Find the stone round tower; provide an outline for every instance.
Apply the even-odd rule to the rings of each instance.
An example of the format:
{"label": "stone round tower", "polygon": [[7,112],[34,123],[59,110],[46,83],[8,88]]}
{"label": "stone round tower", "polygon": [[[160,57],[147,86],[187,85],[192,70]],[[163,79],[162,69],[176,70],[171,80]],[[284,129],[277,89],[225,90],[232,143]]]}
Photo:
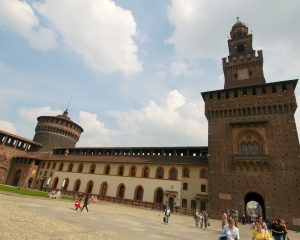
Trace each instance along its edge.
{"label": "stone round tower", "polygon": [[51,152],[54,148],[63,147],[70,147],[70,148],[74,147],[79,140],[80,136],[83,131],[82,127],[81,127],[70,119],[68,116],[68,111],[66,110],[63,115],[53,116],[41,116],[37,118],[38,123],[35,129],[35,136],[32,140],[40,143],[44,146],[38,150],[44,152]]}

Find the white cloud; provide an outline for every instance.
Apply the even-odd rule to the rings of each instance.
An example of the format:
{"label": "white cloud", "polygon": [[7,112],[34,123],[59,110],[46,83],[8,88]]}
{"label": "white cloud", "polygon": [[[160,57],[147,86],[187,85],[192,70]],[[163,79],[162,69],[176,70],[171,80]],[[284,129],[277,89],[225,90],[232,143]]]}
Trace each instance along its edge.
{"label": "white cloud", "polygon": [[95,146],[97,147],[102,146],[111,146],[112,144],[112,138],[116,138],[118,136],[118,132],[113,130],[110,130],[104,127],[104,123],[103,123],[98,120],[97,119],[97,115],[82,111],[80,111],[79,116],[79,124],[84,130],[83,134],[81,135],[80,142],[80,146],[90,146],[88,147]]}
{"label": "white cloud", "polygon": [[127,139],[130,139],[131,145],[133,141],[140,146],[170,146],[189,145],[198,146],[207,144],[207,122],[205,117],[201,114],[204,110],[204,105],[202,104],[188,103],[182,95],[176,90],[169,92],[164,105],[158,106],[152,99],[147,106],[138,110],[131,110],[127,112],[107,111],[106,113],[117,119],[119,125],[126,134]]}
{"label": "white cloud", "polygon": [[[225,5],[223,0],[217,0],[213,2],[202,0],[172,0],[172,5],[169,6],[167,14],[170,22],[175,28],[174,32],[165,42],[173,45],[175,50],[175,57],[180,58],[199,59],[212,58],[216,59],[221,63],[221,58],[228,56],[227,36],[229,36],[231,28],[236,22],[235,17],[237,12],[239,13],[240,21],[245,22],[249,28],[249,32],[253,31],[253,48],[256,50],[264,49],[265,72],[271,81],[276,81],[283,80],[287,78],[294,78],[300,74],[300,67],[299,69],[300,58],[299,54],[300,48],[298,41],[300,37],[300,31],[295,30],[295,23],[300,21],[300,16],[298,12],[300,5],[300,1],[283,1],[275,3],[271,0],[262,1],[256,0],[251,1],[251,6],[245,8],[244,1],[228,0]],[[252,16],[255,11],[255,17]],[[272,8],[268,7],[272,5]]]}
{"label": "white cloud", "polygon": [[29,41],[31,47],[42,50],[50,49],[56,46],[56,35],[54,31],[50,29],[45,28],[40,25],[39,20],[35,15],[30,5],[28,5],[25,1],[11,0],[0,0],[0,26],[7,28],[16,32]]}
{"label": "white cloud", "polygon": [[107,73],[117,70],[120,71],[126,75],[135,73],[142,70],[142,66],[138,59],[137,54],[138,49],[132,39],[136,34],[136,24],[130,11],[125,10],[118,6],[113,1],[107,0],[91,0],[87,1],[83,0],[72,1],[66,0],[46,0],[33,5],[38,12],[51,21],[56,31],[59,32],[62,39],[67,46],[76,53],[83,56],[86,64],[97,70]]}
{"label": "white cloud", "polygon": [[8,132],[12,134],[15,134],[16,136],[16,130],[12,123],[8,122],[9,121],[0,120],[0,129],[4,131]]}
{"label": "white cloud", "polygon": [[178,76],[182,74],[185,75],[190,76],[188,77],[198,76],[202,75],[203,71],[202,70],[198,70],[199,68],[198,64],[194,62],[195,63],[186,64],[184,61],[180,60],[178,61],[172,61],[169,69],[170,71],[174,76]]}
{"label": "white cloud", "polygon": [[52,111],[50,107],[34,108],[26,108],[22,107],[24,108],[19,109],[19,115],[23,118],[29,121],[36,123],[38,117],[41,116],[53,116],[62,115],[63,113],[63,111],[58,109]]}

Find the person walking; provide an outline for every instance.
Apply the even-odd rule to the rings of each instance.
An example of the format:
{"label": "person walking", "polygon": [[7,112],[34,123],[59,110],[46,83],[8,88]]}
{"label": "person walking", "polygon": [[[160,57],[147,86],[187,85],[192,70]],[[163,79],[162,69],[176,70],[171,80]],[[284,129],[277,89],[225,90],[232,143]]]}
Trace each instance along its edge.
{"label": "person walking", "polygon": [[171,214],[170,206],[168,206],[165,211],[165,223],[163,224],[168,224],[168,220]]}
{"label": "person walking", "polygon": [[200,212],[199,216],[200,226],[202,230],[203,224],[203,212],[204,211]]}
{"label": "person walking", "polygon": [[197,208],[194,216],[196,229],[197,228],[198,228],[200,217],[199,216],[199,212]]}
{"label": "person walking", "polygon": [[235,222],[233,218],[231,217],[229,217],[227,221],[228,221],[228,224],[224,226],[223,231],[223,232],[221,233],[226,234],[227,238],[227,240],[240,240],[239,231],[240,230],[236,227],[235,226]]}
{"label": "person walking", "polygon": [[208,215],[205,209],[203,212],[203,218],[205,229],[206,230],[208,222]]}
{"label": "person walking", "polygon": [[263,222],[259,219],[255,221],[255,224],[256,228],[257,229],[253,230],[252,235],[252,240],[270,240],[272,239],[267,230],[263,229]]}
{"label": "person walking", "polygon": [[92,201],[91,200],[88,195],[88,193],[85,198],[84,203],[81,209],[81,213],[85,207],[87,211],[87,213],[89,213],[88,206],[87,208],[88,204]]}
{"label": "person walking", "polygon": [[272,236],[273,236],[275,240],[284,240],[283,238],[284,232],[284,228],[281,224],[280,226],[280,219],[276,219],[278,220],[274,220],[274,224],[272,226]]}
{"label": "person walking", "polygon": [[222,231],[224,227],[226,224],[227,226],[227,215],[223,210],[222,213]]}

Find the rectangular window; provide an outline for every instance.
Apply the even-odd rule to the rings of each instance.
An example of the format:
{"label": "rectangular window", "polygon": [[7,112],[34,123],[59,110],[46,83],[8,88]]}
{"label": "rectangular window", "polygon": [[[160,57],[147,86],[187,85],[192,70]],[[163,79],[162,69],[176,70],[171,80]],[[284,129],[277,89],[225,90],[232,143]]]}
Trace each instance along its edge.
{"label": "rectangular window", "polygon": [[238,97],[238,91],[236,90],[234,90],[234,97]]}
{"label": "rectangular window", "polygon": [[287,88],[285,83],[283,83],[282,85],[282,89],[285,93],[287,90]]}
{"label": "rectangular window", "polygon": [[257,95],[256,90],[256,88],[254,86],[252,89],[252,95]]}
{"label": "rectangular window", "polygon": [[229,98],[229,91],[226,91],[226,98]]}
{"label": "rectangular window", "polygon": [[183,190],[188,190],[188,184],[187,183],[183,183]]}
{"label": "rectangular window", "polygon": [[264,85],[262,88],[262,94],[266,94],[266,89]]}
{"label": "rectangular window", "polygon": [[276,93],[277,92],[276,85],[272,85],[272,93]]}
{"label": "rectangular window", "polygon": [[221,99],[221,93],[219,91],[217,94],[218,99]]}
{"label": "rectangular window", "polygon": [[182,199],[182,208],[187,208],[187,200],[186,199]]}
{"label": "rectangular window", "polygon": [[206,192],[206,185],[202,184],[201,187],[201,192]]}

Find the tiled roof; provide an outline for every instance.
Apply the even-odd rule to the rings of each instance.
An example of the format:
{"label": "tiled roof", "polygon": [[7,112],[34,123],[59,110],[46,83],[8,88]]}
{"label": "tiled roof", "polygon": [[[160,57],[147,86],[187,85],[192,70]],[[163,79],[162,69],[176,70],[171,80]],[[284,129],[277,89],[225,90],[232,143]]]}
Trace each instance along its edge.
{"label": "tiled roof", "polygon": [[182,157],[166,156],[135,156],[103,155],[98,155],[70,154],[66,156],[62,155],[50,155],[47,153],[29,153],[31,154],[18,155],[15,157],[24,157],[35,158],[40,160],[51,161],[59,161],[82,162],[92,162],[115,163],[128,163],[159,164],[168,164],[173,165],[177,164],[190,165],[207,165],[207,159],[200,157],[188,157],[180,156]]}
{"label": "tiled roof", "polygon": [[26,142],[36,145],[40,146],[44,146],[43,145],[37,142],[33,141],[29,139],[24,138],[17,135],[12,134],[8,132],[6,132],[2,130],[0,130],[0,134],[1,133],[5,135],[8,135],[9,136],[23,141]]}

